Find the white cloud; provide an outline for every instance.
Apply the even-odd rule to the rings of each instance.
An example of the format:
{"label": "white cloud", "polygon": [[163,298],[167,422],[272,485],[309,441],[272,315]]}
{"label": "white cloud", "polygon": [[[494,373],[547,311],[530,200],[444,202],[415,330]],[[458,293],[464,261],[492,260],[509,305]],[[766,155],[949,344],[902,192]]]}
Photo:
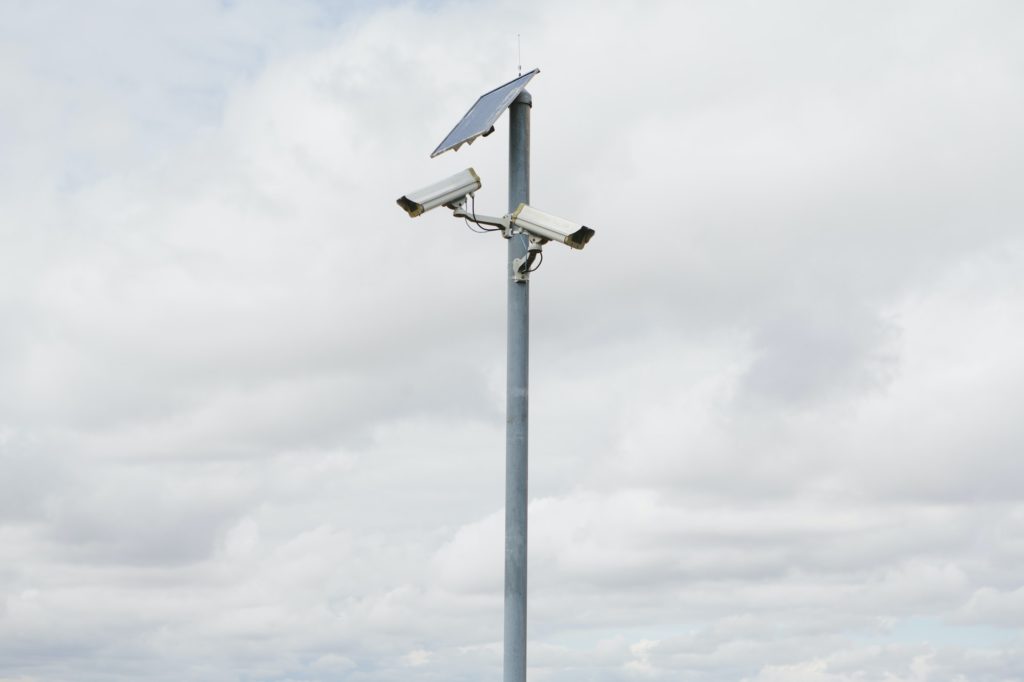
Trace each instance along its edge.
{"label": "white cloud", "polygon": [[168,8],[11,5],[0,28],[0,242],[0,667],[11,680],[284,680],[499,679],[501,651],[505,247],[436,213],[410,221],[392,203],[405,189],[473,164],[484,178],[480,210],[503,210],[504,132],[432,161],[426,154],[478,93],[515,72],[515,33],[522,33],[524,65],[543,68],[533,83],[533,202],[596,226],[597,236],[583,254],[550,247],[532,288],[530,675],[541,680],[998,680],[1022,677],[1018,622],[1024,510],[1018,495],[1023,266],[1016,164],[1024,150],[1019,8],[1011,3],[838,6],[653,3],[637,8],[595,8],[591,3],[245,4],[195,2]]}

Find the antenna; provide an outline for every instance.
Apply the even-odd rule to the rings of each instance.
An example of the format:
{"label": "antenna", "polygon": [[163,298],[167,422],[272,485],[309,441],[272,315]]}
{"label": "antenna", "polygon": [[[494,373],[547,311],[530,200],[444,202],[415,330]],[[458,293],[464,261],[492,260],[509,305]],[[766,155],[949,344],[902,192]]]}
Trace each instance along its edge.
{"label": "antenna", "polygon": [[522,70],[521,47],[521,37],[519,33],[517,33],[517,50],[518,62],[517,60],[518,68],[518,75],[522,77]]}

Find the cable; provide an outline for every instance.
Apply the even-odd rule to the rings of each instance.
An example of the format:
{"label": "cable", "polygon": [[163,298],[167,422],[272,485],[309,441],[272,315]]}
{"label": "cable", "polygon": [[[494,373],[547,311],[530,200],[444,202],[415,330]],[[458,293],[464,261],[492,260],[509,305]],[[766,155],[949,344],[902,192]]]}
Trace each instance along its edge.
{"label": "cable", "polygon": [[490,231],[479,224],[475,219],[475,196],[471,193],[470,198],[472,205],[471,214],[474,218],[473,222],[478,226],[475,228],[471,225],[468,217],[464,216],[464,220],[468,229],[472,232],[479,234],[483,234]]}
{"label": "cable", "polygon": [[479,229],[473,229],[469,224],[469,219],[466,218],[467,225],[471,231],[481,234],[501,230],[501,228],[495,227],[486,227],[477,221],[475,211],[475,194],[469,194],[471,205],[470,213],[472,216],[473,221]]}
{"label": "cable", "polygon": [[473,227],[468,218],[464,218],[467,228],[472,232],[479,234],[483,234],[488,230],[478,229]]}

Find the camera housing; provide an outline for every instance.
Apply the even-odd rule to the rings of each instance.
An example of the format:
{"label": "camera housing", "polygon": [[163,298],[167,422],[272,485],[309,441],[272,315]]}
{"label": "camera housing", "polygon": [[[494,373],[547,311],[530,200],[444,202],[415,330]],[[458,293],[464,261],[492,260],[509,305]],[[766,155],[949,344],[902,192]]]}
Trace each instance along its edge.
{"label": "camera housing", "polygon": [[412,217],[419,216],[425,212],[442,205],[454,208],[464,201],[465,197],[480,189],[482,185],[481,178],[471,166],[465,170],[419,190],[400,197],[396,202]]}
{"label": "camera housing", "polygon": [[536,209],[522,202],[509,216],[509,222],[511,228],[520,230],[542,241],[554,241],[562,243],[575,249],[582,249],[596,233],[593,229]]}

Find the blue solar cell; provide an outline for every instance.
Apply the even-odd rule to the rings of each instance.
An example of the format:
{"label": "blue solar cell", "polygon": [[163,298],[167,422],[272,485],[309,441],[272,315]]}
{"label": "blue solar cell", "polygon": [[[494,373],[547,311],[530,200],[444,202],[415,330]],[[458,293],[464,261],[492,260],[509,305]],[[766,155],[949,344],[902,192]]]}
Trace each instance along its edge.
{"label": "blue solar cell", "polygon": [[448,150],[457,150],[462,144],[471,143],[476,137],[489,134],[495,122],[521,92],[532,77],[540,72],[538,68],[523,75],[482,95],[457,124],[430,156],[435,157]]}

